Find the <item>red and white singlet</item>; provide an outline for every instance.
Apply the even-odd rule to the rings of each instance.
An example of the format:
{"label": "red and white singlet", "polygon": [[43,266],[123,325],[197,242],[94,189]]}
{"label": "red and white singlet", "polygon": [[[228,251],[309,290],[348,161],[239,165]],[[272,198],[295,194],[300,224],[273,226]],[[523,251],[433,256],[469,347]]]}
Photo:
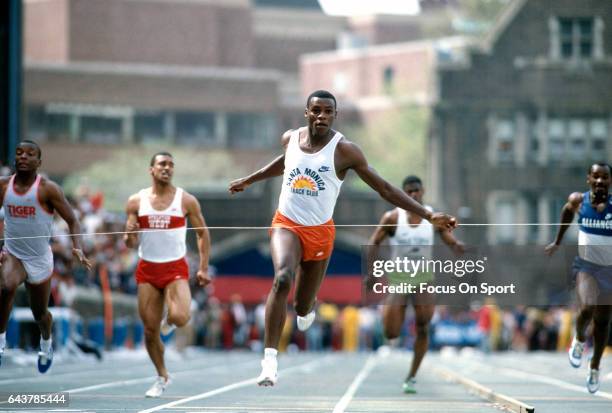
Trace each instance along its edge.
{"label": "red and white singlet", "polygon": [[140,203],[138,213],[138,221],[141,229],[138,253],[140,258],[147,261],[157,263],[162,263],[179,260],[185,256],[186,252],[186,219],[182,207],[183,190],[180,188],[176,188],[175,196],[169,207],[161,211],[155,210],[150,203],[149,198],[152,189],[148,188],[139,191]]}

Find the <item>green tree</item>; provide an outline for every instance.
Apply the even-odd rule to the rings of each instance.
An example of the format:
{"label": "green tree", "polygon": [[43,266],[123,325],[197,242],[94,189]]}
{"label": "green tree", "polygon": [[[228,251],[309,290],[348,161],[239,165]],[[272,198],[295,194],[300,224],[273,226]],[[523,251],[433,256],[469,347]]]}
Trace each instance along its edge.
{"label": "green tree", "polygon": [[[371,126],[351,130],[346,134],[357,143],[363,150],[370,164],[387,180],[396,185],[400,185],[404,177],[409,174],[417,174],[427,181],[427,135],[430,115],[428,108],[414,105],[400,107],[383,115]],[[349,184],[352,188],[360,190],[368,187],[359,179],[350,179]]]}
{"label": "green tree", "polygon": [[[117,212],[122,211],[129,196],[141,189],[151,185],[151,178],[148,170],[151,156],[158,150],[144,146],[118,150],[109,158],[93,163],[89,168],[75,172],[68,176],[63,184],[67,194],[74,194],[79,186],[86,185],[94,192],[101,191],[104,195],[104,206],[107,210]],[[175,161],[173,184],[194,191],[205,189],[222,191],[226,189],[230,179],[241,176],[246,173],[243,166],[236,163],[227,152],[194,150],[182,147],[165,149],[172,153]]]}

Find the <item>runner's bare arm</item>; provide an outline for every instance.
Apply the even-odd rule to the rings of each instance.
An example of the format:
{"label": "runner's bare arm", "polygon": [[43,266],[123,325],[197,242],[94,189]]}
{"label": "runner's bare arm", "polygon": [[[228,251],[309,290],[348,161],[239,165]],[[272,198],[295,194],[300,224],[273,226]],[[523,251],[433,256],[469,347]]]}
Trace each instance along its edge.
{"label": "runner's bare arm", "polygon": [[569,195],[568,200],[561,210],[561,224],[559,227],[554,241],[545,247],[545,253],[550,256],[556,251],[561,243],[565,233],[569,227],[569,225],[573,220],[575,215],[578,211],[583,200],[583,193],[575,192]]}
{"label": "runner's bare arm", "polygon": [[[373,268],[373,262],[378,259],[379,251],[379,247],[386,238],[392,236],[396,227],[398,219],[398,214],[396,209],[385,212],[381,218],[379,225],[369,239],[367,251],[367,256],[368,268]],[[371,288],[373,281],[373,276],[368,272],[366,279],[366,288]]]}
{"label": "runner's bare arm", "polygon": [[6,189],[8,185],[8,183],[10,179],[9,177],[1,177],[0,180],[0,208],[3,206],[3,202]]}
{"label": "runner's bare arm", "polygon": [[380,245],[385,239],[393,234],[395,229],[392,225],[397,225],[398,215],[396,210],[391,210],[384,213],[380,221],[378,226],[375,230],[369,240],[369,245]]}
{"label": "runner's bare arm", "polygon": [[197,273],[198,284],[203,287],[210,283],[211,279],[208,273],[210,244],[210,235],[204,218],[202,213],[200,204],[196,198],[191,194],[185,193],[183,205],[185,205],[186,213],[191,225],[196,233],[199,256],[199,265]]}
{"label": "runner's bare arm", "polygon": [[[8,177],[2,177],[0,180],[0,209],[3,205],[4,194],[9,180]],[[2,264],[4,257],[3,247],[4,241],[0,241],[0,267]],[[4,239],[4,220],[0,218],[0,238]]]}
{"label": "runner's bare arm", "polygon": [[462,254],[466,252],[466,248],[463,242],[455,238],[451,231],[444,229],[438,229],[439,233],[442,240],[445,244],[449,246],[452,251],[456,254]]}
{"label": "runner's bare arm", "polygon": [[379,175],[368,163],[363,153],[359,147],[353,143],[348,141],[342,141],[338,143],[337,149],[339,162],[337,166],[337,171],[345,171],[352,168],[362,180],[378,193],[384,199],[392,204],[417,215],[429,221],[436,227],[451,230],[456,226],[456,219],[449,215],[441,213],[432,213],[416,201],[410,197],[403,191],[392,185]]}
{"label": "runner's bare arm", "polygon": [[[270,178],[282,175],[284,171],[284,166],[285,154],[279,156],[262,168],[255,172],[245,177],[231,181],[228,189],[231,194],[244,191],[247,187],[256,182]],[[292,130],[288,130],[282,135],[281,144],[284,150],[286,149],[292,132]]]}
{"label": "runner's bare arm", "polygon": [[64,194],[60,187],[55,183],[45,179],[43,192],[44,194],[43,200],[46,200],[67,224],[70,232],[73,246],[72,253],[79,261],[79,262],[89,270],[91,270],[92,265],[83,252],[81,240],[81,231],[80,224],[74,213],[72,208],[66,199]]}
{"label": "runner's bare arm", "polygon": [[138,232],[140,228],[138,221],[138,212],[140,200],[139,196],[140,195],[136,194],[131,196],[128,200],[126,208],[126,213],[127,217],[125,233],[124,238],[125,245],[129,248],[136,248],[138,245]]}

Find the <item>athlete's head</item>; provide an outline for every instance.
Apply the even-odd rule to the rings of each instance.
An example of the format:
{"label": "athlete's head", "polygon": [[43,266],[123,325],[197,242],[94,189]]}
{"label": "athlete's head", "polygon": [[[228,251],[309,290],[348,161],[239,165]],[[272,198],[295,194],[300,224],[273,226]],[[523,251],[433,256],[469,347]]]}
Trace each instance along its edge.
{"label": "athlete's head", "polygon": [[324,136],[329,132],[335,119],[337,114],[335,97],[329,92],[324,90],[317,90],[309,95],[306,102],[305,116],[308,121],[309,129],[313,135]]}
{"label": "athlete's head", "polygon": [[16,146],[15,167],[17,171],[30,171],[38,169],[41,164],[41,158],[42,154],[40,146],[36,142],[29,140],[23,140]]}
{"label": "athlete's head", "polygon": [[408,195],[421,204],[424,192],[422,181],[420,178],[414,175],[410,175],[405,178],[402,184],[402,188],[406,193]]}
{"label": "athlete's head", "polygon": [[151,175],[155,181],[162,183],[170,183],[173,175],[174,165],[173,156],[168,152],[158,152],[152,156],[150,163],[150,171]]}
{"label": "athlete's head", "polygon": [[587,182],[590,187],[591,191],[594,195],[599,197],[603,196],[607,196],[612,180],[611,176],[612,174],[612,167],[607,163],[602,162],[598,162],[591,165],[588,172],[587,178]]}

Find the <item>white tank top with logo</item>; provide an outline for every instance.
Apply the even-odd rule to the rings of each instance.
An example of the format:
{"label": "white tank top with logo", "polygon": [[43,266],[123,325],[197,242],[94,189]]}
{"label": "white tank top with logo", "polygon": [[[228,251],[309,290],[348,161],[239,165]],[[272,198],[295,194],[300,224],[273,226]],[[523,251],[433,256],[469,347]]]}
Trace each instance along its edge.
{"label": "white tank top with logo", "polygon": [[317,152],[312,154],[303,152],[299,146],[299,133],[306,128],[300,128],[292,132],[285,154],[285,166],[283,180],[278,209],[281,214],[293,221],[302,225],[312,226],[323,224],[331,219],[343,180],[337,178],[334,161],[334,155],[336,147],[343,135],[337,132],[327,145]]}
{"label": "white tank top with logo", "polygon": [[41,177],[37,176],[35,181],[26,193],[20,194],[14,190],[14,184],[15,174],[10,179],[6,189],[3,202],[5,214],[5,226],[4,230],[5,246],[9,253],[21,260],[28,260],[42,258],[52,253],[49,241],[52,233],[53,215],[44,209],[39,202],[38,193]]}
{"label": "white tank top with logo", "polygon": [[140,240],[138,252],[140,258],[150,262],[164,263],[178,260],[184,257],[186,253],[186,219],[182,207],[182,198],[183,192],[182,188],[177,188],[174,198],[169,207],[161,211],[155,210],[152,206],[149,199],[153,188],[147,188],[139,192],[140,201],[138,213],[138,221],[142,232],[139,234]]}
{"label": "white tank top with logo", "polygon": [[[392,257],[407,257],[416,259],[424,258],[429,260],[432,256],[432,246],[434,243],[434,227],[430,222],[424,219],[416,226],[411,226],[408,221],[408,212],[400,208],[396,208],[398,215],[397,227],[394,235],[390,239],[390,244],[392,247]],[[433,210],[429,205],[423,205],[428,211],[433,212]]]}

